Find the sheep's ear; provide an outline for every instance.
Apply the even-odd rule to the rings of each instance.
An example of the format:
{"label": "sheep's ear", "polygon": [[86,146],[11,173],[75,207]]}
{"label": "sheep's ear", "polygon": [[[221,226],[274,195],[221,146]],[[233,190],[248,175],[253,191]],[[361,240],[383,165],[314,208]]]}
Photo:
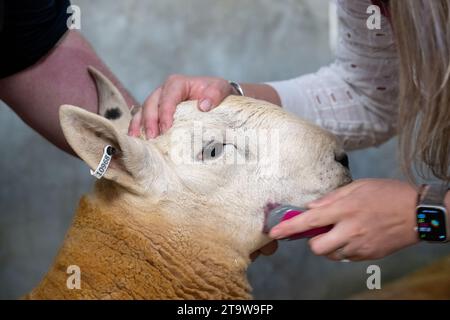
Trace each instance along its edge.
{"label": "sheep's ear", "polygon": [[143,182],[145,173],[149,162],[149,154],[142,141],[119,132],[115,126],[108,120],[100,116],[77,107],[65,105],[60,107],[60,120],[63,131],[67,141],[80,158],[86,162],[92,170],[96,170],[102,158],[106,146],[111,145],[115,150],[109,167],[103,177],[107,179],[112,180],[132,191],[139,193],[144,192]]}
{"label": "sheep's ear", "polygon": [[111,121],[112,124],[117,128],[119,132],[123,133],[127,132],[129,124],[132,118],[130,110],[125,100],[118,89],[114,85],[114,84],[99,71],[90,65],[87,70],[96,84],[99,110],[98,114]]}

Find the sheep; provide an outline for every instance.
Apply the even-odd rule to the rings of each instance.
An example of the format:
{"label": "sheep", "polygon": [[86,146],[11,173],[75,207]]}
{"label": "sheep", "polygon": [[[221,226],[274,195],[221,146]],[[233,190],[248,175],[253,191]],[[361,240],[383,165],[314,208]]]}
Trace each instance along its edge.
{"label": "sheep", "polygon": [[[268,202],[285,203],[301,206],[351,181],[349,170],[336,161],[336,155],[343,153],[341,145],[332,134],[287,112],[276,105],[246,97],[230,96],[211,112],[205,113],[198,111],[195,101],[182,102],[177,108],[172,128],[158,138],[150,140],[127,136],[127,129],[131,114],[123,98],[111,82],[94,68],[88,68],[98,90],[100,116],[74,106],[65,105],[60,107],[60,121],[66,139],[76,153],[93,171],[97,167],[105,146],[111,145],[115,151],[110,165],[102,179],[97,181],[92,192],[82,197],[70,228],[52,266],[41,282],[24,298],[31,299],[251,299],[251,289],[246,276],[250,253],[271,241],[263,232],[264,217],[263,208]],[[67,288],[67,267],[77,265],[81,274],[81,288]]]}

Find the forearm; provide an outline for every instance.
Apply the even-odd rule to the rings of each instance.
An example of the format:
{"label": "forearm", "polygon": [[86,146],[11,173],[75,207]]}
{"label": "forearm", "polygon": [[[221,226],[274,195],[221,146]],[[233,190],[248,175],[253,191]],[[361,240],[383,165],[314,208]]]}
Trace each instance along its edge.
{"label": "forearm", "polygon": [[241,84],[242,87],[246,96],[251,97],[257,99],[264,100],[279,106],[281,106],[281,101],[279,96],[276,90],[271,86],[267,84],[256,84],[244,83],[246,84]]}
{"label": "forearm", "polygon": [[89,111],[98,113],[97,96],[95,85],[86,70],[89,65],[94,66],[112,80],[122,93],[129,106],[136,103],[129,93],[122,86],[117,79],[96,54],[88,42],[77,31],[69,31],[60,41],[51,52],[30,68],[6,78],[0,80],[0,98],[12,108],[22,119],[26,123],[52,143],[63,150],[72,154],[72,150],[66,142],[59,124],[59,118],[58,114],[59,108],[62,104],[69,104],[81,107]]}

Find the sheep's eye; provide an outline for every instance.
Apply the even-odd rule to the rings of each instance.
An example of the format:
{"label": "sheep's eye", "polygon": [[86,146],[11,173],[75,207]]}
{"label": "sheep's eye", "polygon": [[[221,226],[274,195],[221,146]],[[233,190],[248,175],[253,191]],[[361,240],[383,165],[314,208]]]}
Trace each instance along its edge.
{"label": "sheep's eye", "polygon": [[212,160],[217,158],[221,156],[224,150],[224,147],[226,144],[215,142],[214,142],[207,145],[203,148],[201,156],[202,160]]}

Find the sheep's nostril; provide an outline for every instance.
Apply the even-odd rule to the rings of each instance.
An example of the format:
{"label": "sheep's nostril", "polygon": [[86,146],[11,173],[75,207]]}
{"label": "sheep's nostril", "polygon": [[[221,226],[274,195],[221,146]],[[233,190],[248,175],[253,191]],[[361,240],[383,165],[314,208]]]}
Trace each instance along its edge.
{"label": "sheep's nostril", "polygon": [[348,157],[346,153],[335,153],[335,160],[341,164],[343,166],[348,169],[349,169],[349,161]]}

